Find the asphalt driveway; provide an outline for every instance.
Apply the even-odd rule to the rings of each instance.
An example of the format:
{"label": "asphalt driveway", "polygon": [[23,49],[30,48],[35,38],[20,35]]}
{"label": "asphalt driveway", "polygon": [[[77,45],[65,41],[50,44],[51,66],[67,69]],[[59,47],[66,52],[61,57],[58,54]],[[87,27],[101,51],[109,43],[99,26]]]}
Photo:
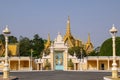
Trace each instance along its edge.
{"label": "asphalt driveway", "polygon": [[94,72],[90,71],[89,73],[89,71],[85,72],[81,71],[83,72],[79,71],[34,71],[30,72],[10,72],[10,76],[16,76],[19,78],[15,80],[103,80],[103,77],[106,76],[111,75],[111,72]]}

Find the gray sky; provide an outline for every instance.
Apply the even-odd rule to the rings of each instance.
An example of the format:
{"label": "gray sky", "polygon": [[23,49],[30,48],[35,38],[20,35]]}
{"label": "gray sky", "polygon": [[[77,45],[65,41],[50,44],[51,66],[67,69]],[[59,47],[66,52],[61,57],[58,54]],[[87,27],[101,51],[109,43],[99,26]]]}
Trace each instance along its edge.
{"label": "gray sky", "polygon": [[93,43],[94,47],[100,46],[103,42],[103,41],[112,36],[109,34],[109,30],[112,26],[113,23],[118,30],[117,36],[120,36],[120,0],[0,0],[0,29],[1,33],[5,26],[5,25],[9,25],[9,27],[12,33],[11,35],[13,35],[19,38],[19,36],[27,37],[32,38],[35,34],[39,34],[39,36],[45,39],[47,39],[47,34],[50,33],[51,39],[52,40],[54,40],[56,37],[58,32],[59,32],[63,35],[65,34],[66,30],[66,25],[68,17],[69,16],[70,16],[71,28],[72,35],[79,39],[80,39],[84,42],[88,41],[87,40],[88,34],[89,32],[91,36],[91,40]]}

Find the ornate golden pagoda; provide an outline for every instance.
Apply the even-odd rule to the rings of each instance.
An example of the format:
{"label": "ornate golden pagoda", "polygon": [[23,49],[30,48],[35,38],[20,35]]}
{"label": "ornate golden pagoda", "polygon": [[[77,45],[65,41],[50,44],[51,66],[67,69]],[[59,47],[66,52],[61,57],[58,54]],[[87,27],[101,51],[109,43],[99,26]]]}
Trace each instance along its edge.
{"label": "ornate golden pagoda", "polygon": [[[66,28],[66,32],[63,38],[64,43],[67,43],[68,47],[76,47],[74,46],[82,47],[86,52],[88,55],[92,50],[93,52],[93,45],[90,39],[90,34],[88,34],[88,39],[86,43],[84,44],[81,40],[77,39],[74,38],[71,33],[70,22],[70,17],[68,16],[67,24]],[[44,51],[48,49],[50,47],[51,43],[50,39],[50,35],[48,33],[48,39],[45,45],[45,47]]]}
{"label": "ornate golden pagoda", "polygon": [[[8,44],[9,57],[10,56],[18,56],[19,52],[19,44],[17,43],[13,43],[15,44]],[[1,40],[0,41],[0,56],[3,56],[5,53],[5,47]]]}
{"label": "ornate golden pagoda", "polygon": [[67,43],[69,47],[74,47],[75,45],[75,40],[73,36],[71,35],[70,24],[70,17],[68,15],[67,26],[66,33],[63,39],[65,43]]}
{"label": "ornate golden pagoda", "polygon": [[49,55],[50,51],[49,47],[51,46],[50,35],[51,34],[48,34],[48,38],[46,44],[45,42],[44,54],[42,55],[46,54],[44,55]]}
{"label": "ornate golden pagoda", "polygon": [[19,44],[18,43],[14,43],[12,44],[8,44],[9,56],[18,56],[19,54]]}
{"label": "ornate golden pagoda", "polygon": [[93,51],[93,47],[94,48],[90,38],[90,33],[88,33],[88,39],[85,45],[85,50],[88,55],[91,51]]}

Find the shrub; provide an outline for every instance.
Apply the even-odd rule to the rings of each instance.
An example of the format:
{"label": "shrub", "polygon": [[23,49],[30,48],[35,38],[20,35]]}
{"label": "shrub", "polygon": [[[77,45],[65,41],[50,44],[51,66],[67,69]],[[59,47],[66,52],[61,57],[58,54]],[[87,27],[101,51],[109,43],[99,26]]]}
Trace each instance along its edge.
{"label": "shrub", "polygon": [[73,67],[74,65],[72,61],[72,60],[71,58],[68,62],[68,67]]}
{"label": "shrub", "polygon": [[[105,40],[102,45],[100,49],[100,54],[98,55],[103,56],[112,56],[113,55],[112,42],[112,38],[108,38],[110,39]],[[116,37],[116,42],[115,40],[116,47],[115,45],[116,49],[116,56],[120,56],[120,37]]]}

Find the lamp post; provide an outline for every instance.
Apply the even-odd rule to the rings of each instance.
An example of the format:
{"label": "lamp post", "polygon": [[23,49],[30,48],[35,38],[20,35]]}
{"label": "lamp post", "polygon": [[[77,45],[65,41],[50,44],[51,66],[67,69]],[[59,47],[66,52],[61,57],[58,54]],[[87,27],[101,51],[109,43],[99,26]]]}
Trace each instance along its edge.
{"label": "lamp post", "polygon": [[3,70],[3,78],[5,79],[9,78],[9,70],[8,57],[8,37],[11,32],[10,31],[8,28],[8,25],[6,25],[6,27],[3,31],[5,38],[5,62]]}
{"label": "lamp post", "polygon": [[81,65],[81,69],[80,70],[82,71],[83,60],[82,59],[82,52],[83,54],[82,50],[83,49],[80,50],[81,56],[80,61]]}
{"label": "lamp post", "polygon": [[113,57],[112,70],[112,78],[118,78],[118,73],[116,59],[116,54],[115,43],[115,39],[117,31],[118,30],[114,27],[114,23],[112,27],[110,30],[109,30],[112,36],[112,40],[113,44],[112,43],[113,51]]}
{"label": "lamp post", "polygon": [[32,72],[32,54],[33,50],[31,48],[31,65],[30,69]]}

